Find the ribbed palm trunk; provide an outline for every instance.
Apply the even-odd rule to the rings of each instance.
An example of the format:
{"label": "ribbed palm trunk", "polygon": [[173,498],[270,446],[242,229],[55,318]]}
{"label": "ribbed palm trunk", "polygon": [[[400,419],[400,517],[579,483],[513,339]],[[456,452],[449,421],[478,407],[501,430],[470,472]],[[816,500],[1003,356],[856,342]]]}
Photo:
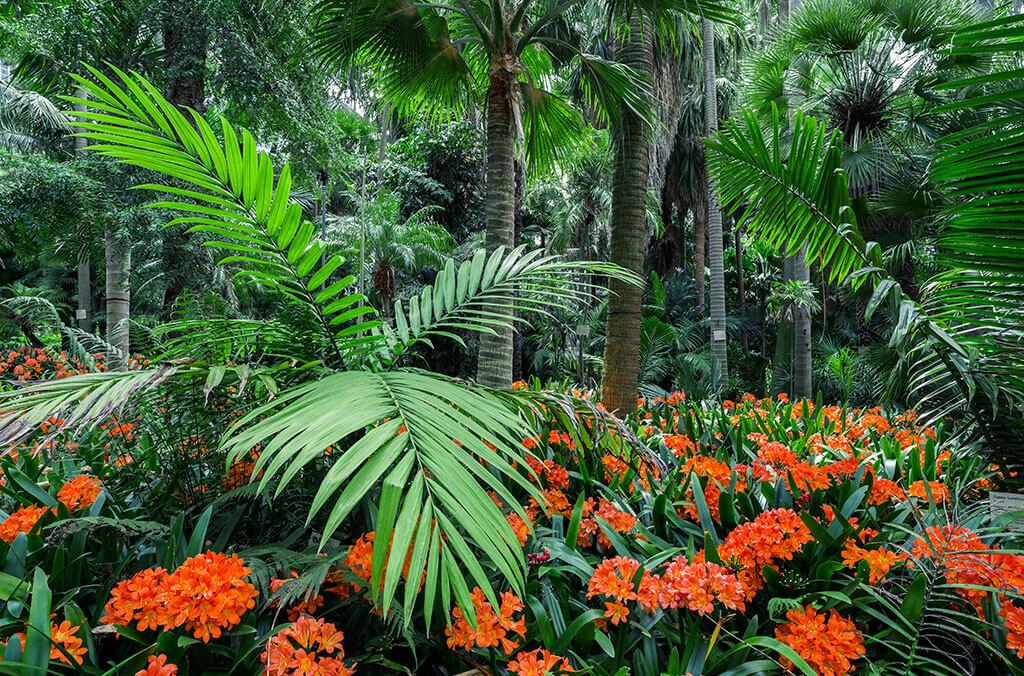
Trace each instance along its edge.
{"label": "ribbed palm trunk", "polygon": [[[811,317],[808,308],[802,307],[795,312],[794,341],[793,376],[793,395],[797,398],[807,398],[812,396],[812,359],[811,336]],[[794,261],[793,276],[797,281],[809,282],[809,267],[806,260],[806,244]]]}
{"label": "ribbed palm trunk", "polygon": [[[76,274],[77,278],[77,306],[76,317],[78,328],[91,333],[93,329],[92,322],[92,294],[91,275],[89,237],[83,245],[78,257]],[[87,146],[87,138],[75,136],[75,154],[80,156],[84,154]],[[83,100],[86,95],[84,88],[77,88],[75,96]],[[84,104],[75,104],[74,109],[79,112],[84,112],[85,108]]]}
{"label": "ribbed palm trunk", "polygon": [[[773,395],[790,392],[790,387],[793,364],[794,322],[783,317],[778,323],[772,368],[771,391]],[[783,267],[783,281],[793,280],[794,262],[794,257],[789,257],[784,260]]]}
{"label": "ribbed palm trunk", "polygon": [[[722,215],[715,194],[713,177],[709,173],[707,177],[707,226],[710,285],[711,352],[716,368],[715,388],[720,391],[728,381],[728,370],[727,347]],[[705,127],[709,136],[718,128],[718,115],[716,87],[715,41],[713,24],[702,17],[701,28],[703,46]]]}
{"label": "ribbed palm trunk", "polygon": [[[516,131],[514,119],[514,108],[518,100],[513,56],[497,60],[492,66],[486,106],[486,136],[487,170],[485,191],[486,211],[486,249],[490,252],[499,247],[512,248],[514,241],[515,199],[515,155]],[[482,334],[480,338],[477,371],[477,383],[490,387],[509,388],[512,382],[513,349],[513,330],[498,328],[495,335]]]}
{"label": "ribbed palm trunk", "polygon": [[115,354],[108,355],[108,365],[111,370],[123,370],[127,367],[125,359],[129,353],[130,282],[131,262],[131,252],[130,243],[117,236],[112,227],[108,225],[105,229],[106,291],[107,342],[120,351],[121,355]]}
{"label": "ribbed palm trunk", "polygon": [[[620,126],[616,135],[611,208],[611,262],[642,275],[647,239],[646,218],[646,199],[651,157],[651,142],[646,123],[630,111],[624,109]],[[612,278],[609,282],[609,298],[602,384],[602,401],[607,409],[624,416],[635,411],[638,392],[638,361],[642,304],[642,289]],[[641,25],[633,27],[619,51],[619,61],[649,76],[653,71],[653,44],[647,20],[639,19]]]}
{"label": "ribbed palm trunk", "polygon": [[705,272],[706,266],[706,227],[707,217],[706,200],[700,198],[693,208],[695,249],[694,256],[694,279],[696,290],[696,303],[699,316],[703,317],[706,312]]}

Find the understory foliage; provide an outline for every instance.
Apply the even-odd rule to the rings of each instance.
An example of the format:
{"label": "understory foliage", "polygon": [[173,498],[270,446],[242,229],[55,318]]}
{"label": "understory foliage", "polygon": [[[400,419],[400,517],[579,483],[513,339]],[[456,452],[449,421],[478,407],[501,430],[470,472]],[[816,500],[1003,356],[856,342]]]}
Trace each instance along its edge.
{"label": "understory foliage", "polygon": [[[1024,557],[1009,515],[990,514],[984,499],[1003,477],[975,451],[950,441],[950,430],[921,425],[913,411],[864,410],[752,396],[715,405],[688,402],[683,393],[640,401],[638,414],[619,429],[603,427],[599,409],[585,405],[593,393],[575,391],[576,409],[559,408],[555,395],[516,385],[521,397],[545,397],[547,413],[524,422],[516,447],[515,480],[501,476],[485,497],[510,533],[515,560],[526,563],[520,585],[510,585],[504,563],[481,556],[487,535],[444,531],[480,562],[465,589],[429,588],[431,551],[417,533],[424,517],[387,521],[386,482],[334,529],[322,515],[305,528],[304,513],[317,501],[321,479],[349,466],[360,445],[338,444],[316,454],[287,484],[263,484],[272,466],[274,438],[253,444],[241,457],[217,442],[221,431],[259,410],[260,388],[251,384],[186,382],[174,376],[93,427],[77,427],[65,419],[48,419],[3,457],[4,518],[0,523],[6,664],[90,673],[226,673],[231,664],[244,673],[383,673],[400,665],[416,670],[484,666],[514,674],[570,673],[618,674],[877,673],[1021,673],[1024,669]],[[491,473],[500,456],[452,442],[452,448],[482,473]],[[8,363],[49,363],[62,357],[24,348],[6,356]],[[38,374],[65,384],[83,377],[49,365]],[[395,440],[405,434],[394,420],[366,430]],[[470,489],[448,474],[451,491]]]}

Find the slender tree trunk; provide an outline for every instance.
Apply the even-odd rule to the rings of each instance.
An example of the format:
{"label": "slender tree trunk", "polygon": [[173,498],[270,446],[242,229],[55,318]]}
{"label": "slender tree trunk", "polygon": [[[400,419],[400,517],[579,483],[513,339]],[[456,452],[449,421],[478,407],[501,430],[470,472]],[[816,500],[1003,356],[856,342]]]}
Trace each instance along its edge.
{"label": "slender tree trunk", "polygon": [[108,365],[111,370],[124,370],[129,351],[130,285],[131,259],[131,244],[118,236],[108,224],[105,229],[106,289],[106,299],[107,341],[122,354],[108,354]]}
{"label": "slender tree trunk", "polygon": [[695,244],[694,257],[694,279],[697,296],[696,301],[699,317],[704,317],[706,312],[705,283],[705,272],[706,226],[707,216],[706,199],[698,199],[693,209],[694,225],[694,240]]}
{"label": "slender tree trunk", "polygon": [[[745,279],[743,263],[743,249],[741,228],[739,222],[735,222],[733,230],[734,238],[735,264],[737,272],[737,289],[739,309],[738,312],[741,322],[746,322]],[[748,349],[748,341],[746,331],[741,333],[742,346],[745,351]]]}
{"label": "slender tree trunk", "polygon": [[[486,248],[489,253],[502,246],[507,250],[513,246],[515,209],[515,156],[516,130],[513,111],[518,101],[518,86],[515,80],[514,56],[496,58],[492,64],[487,100],[486,134],[487,172],[485,189],[486,213]],[[512,382],[513,346],[513,332],[511,328],[498,328],[495,335],[481,334],[479,341],[477,380],[481,385],[498,388],[509,388]]]}
{"label": "slender tree trunk", "polygon": [[761,0],[759,7],[758,23],[759,35],[763,37],[767,34],[770,23],[770,12],[768,0]]}
{"label": "slender tree trunk", "polygon": [[[190,0],[186,3],[175,0],[162,0],[161,21],[166,98],[174,105],[195,110],[202,115],[206,109],[206,69],[210,35],[207,0]],[[194,264],[188,250],[188,240],[183,227],[176,227],[165,231],[163,238],[163,257],[166,283],[163,300],[165,316],[169,317],[176,300],[186,290],[187,282],[186,270]],[[184,111],[188,119],[189,113]]]}
{"label": "slender tree trunk", "polygon": [[[514,166],[515,192],[514,225],[513,245],[519,244],[523,225],[523,202],[525,190],[525,166],[521,160],[517,160]],[[519,330],[514,330],[513,339],[512,377],[514,381],[522,380],[524,376],[523,349],[523,336]]]}
{"label": "slender tree trunk", "polygon": [[[795,323],[794,354],[794,364],[793,368],[794,378],[793,393],[795,398],[808,398],[812,396],[812,360],[811,337],[811,317],[808,308],[799,308],[796,312]],[[806,261],[806,244],[794,261],[793,278],[802,282],[809,282],[809,267]]]}
{"label": "slender tree trunk", "polygon": [[[710,279],[711,355],[717,367],[715,389],[721,391],[728,381],[728,369],[727,346],[722,216],[715,193],[713,177],[708,171],[706,180],[708,217],[707,224]],[[705,128],[709,136],[718,128],[718,114],[716,84],[715,43],[714,28],[712,22],[701,18],[701,29],[703,44]]]}
{"label": "slender tree trunk", "polygon": [[[651,141],[646,124],[630,110],[623,109],[621,125],[616,134],[611,209],[611,262],[642,275],[647,239],[646,218],[646,200],[651,158]],[[635,411],[638,392],[638,361],[643,289],[611,278],[609,282],[608,314],[602,385],[602,401],[608,410],[624,416]],[[619,52],[619,61],[649,76],[653,71],[653,44],[650,25],[641,17],[634,25]]]}
{"label": "slender tree trunk", "polygon": [[[77,302],[76,317],[78,328],[91,333],[93,329],[92,320],[92,295],[90,253],[91,232],[88,232],[78,256],[77,269]],[[87,139],[83,137],[75,137],[75,150],[76,156],[80,156],[84,153],[87,146]],[[79,87],[76,91],[76,97],[83,99],[87,96],[84,89]],[[79,112],[84,112],[85,108],[84,104],[75,104],[74,109]],[[87,231],[92,229],[87,227]]]}
{"label": "slender tree trunk", "polygon": [[779,4],[778,17],[780,23],[784,23],[787,21],[790,14],[790,0],[779,0]]}
{"label": "slender tree trunk", "polygon": [[[793,365],[793,344],[794,336],[793,321],[782,317],[778,323],[774,355],[772,365],[771,394],[777,394],[790,391],[790,384]],[[783,281],[793,280],[794,270],[794,260],[791,256],[784,259],[783,270]]]}

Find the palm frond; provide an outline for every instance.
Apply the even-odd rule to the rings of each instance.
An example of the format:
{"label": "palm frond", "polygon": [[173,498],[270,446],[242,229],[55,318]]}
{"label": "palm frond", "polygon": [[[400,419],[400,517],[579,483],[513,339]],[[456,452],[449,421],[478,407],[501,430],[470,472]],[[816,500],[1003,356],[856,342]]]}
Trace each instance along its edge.
{"label": "palm frond", "polygon": [[223,145],[203,118],[193,112],[191,121],[172,105],[143,77],[114,70],[121,84],[90,67],[96,82],[74,75],[80,86],[90,95],[88,99],[68,98],[86,107],[85,111],[73,113],[83,136],[93,141],[89,149],[138,167],[152,170],[190,185],[147,184],[139,187],[167,194],[170,198],[151,205],[185,213],[167,226],[186,224],[190,231],[209,236],[206,245],[226,253],[220,262],[239,266],[239,277],[273,290],[315,315],[333,348],[333,359],[344,359],[349,347],[346,339],[375,327],[378,321],[362,319],[374,312],[361,295],[350,292],[355,277],[333,277],[344,261],[339,255],[331,255],[324,243],[314,238],[315,225],[302,219],[302,208],[291,200],[291,172],[286,163],[276,180],[270,156],[257,149],[254,138],[244,129],[240,137],[228,122],[222,121]]}

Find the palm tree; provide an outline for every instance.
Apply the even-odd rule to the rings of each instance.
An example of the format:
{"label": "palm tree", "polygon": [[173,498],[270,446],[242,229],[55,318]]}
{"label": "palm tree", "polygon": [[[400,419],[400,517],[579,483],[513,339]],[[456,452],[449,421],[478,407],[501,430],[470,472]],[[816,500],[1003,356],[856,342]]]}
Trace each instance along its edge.
{"label": "palm tree", "polygon": [[[616,132],[611,205],[611,258],[614,263],[637,274],[642,273],[647,241],[646,211],[648,182],[651,158],[651,146],[648,124],[636,111],[623,110]],[[625,415],[635,411],[638,389],[642,300],[642,289],[613,282],[609,284],[608,312],[601,393],[603,405],[610,411]],[[650,21],[638,12],[632,19],[618,56],[620,62],[648,76],[653,72],[653,45]],[[650,97],[650,87],[648,79],[644,94]]]}
{"label": "palm tree", "polygon": [[[259,286],[288,305],[284,329],[248,319],[224,319],[201,331],[181,330],[185,322],[163,326],[163,334],[175,334],[177,359],[136,371],[87,374],[44,383],[3,395],[0,445],[17,443],[51,415],[59,414],[70,429],[93,425],[137,396],[152,392],[169,379],[214,387],[276,373],[288,386],[236,424],[222,442],[231,460],[257,446],[263,448],[256,470],[263,491],[273,482],[279,494],[308,464],[335,449],[311,506],[323,547],[357,507],[371,503],[376,507],[372,584],[376,603],[386,617],[393,612],[407,552],[412,551],[408,576],[422,582],[428,627],[435,602],[472,608],[467,580],[482,588],[495,605],[493,586],[476,559],[482,555],[522,594],[527,568],[517,537],[487,491],[492,490],[525,519],[525,509],[509,490],[509,485],[542,499],[522,472],[527,421],[542,405],[551,410],[578,404],[544,395],[498,392],[401,366],[409,354],[458,329],[482,332],[517,321],[506,313],[495,317],[488,306],[534,313],[562,305],[583,274],[640,279],[610,264],[561,261],[537,251],[479,252],[459,266],[449,259],[432,284],[396,308],[393,324],[382,320],[353,287],[356,278],[339,274],[345,261],[321,240],[294,197],[289,166],[277,170],[251,134],[222,121],[223,143],[203,118],[191,110],[188,118],[143,77],[115,71],[119,84],[91,69],[98,82],[76,77],[96,106],[76,115],[96,151],[128,164],[160,171],[165,181],[146,185],[167,197],[161,204],[182,214],[179,220],[223,254],[239,279]],[[282,374],[279,365],[210,363],[195,358],[218,332],[267,334],[290,374]],[[408,584],[402,598],[404,626],[409,624],[421,585]],[[294,340],[294,327],[301,327],[303,340]]]}
{"label": "palm tree", "polygon": [[369,200],[357,194],[354,199],[367,203],[359,207],[359,215],[329,218],[328,241],[334,243],[340,252],[350,260],[363,260],[363,269],[358,271],[360,279],[370,279],[383,314],[390,314],[397,292],[397,276],[398,272],[415,273],[429,267],[439,269],[454,248],[454,241],[446,230],[430,221],[430,215],[440,207],[431,205],[421,208],[404,219],[401,214],[401,199],[385,189]]}
{"label": "palm tree", "polygon": [[[541,87],[554,68],[572,61],[579,72],[580,88],[590,105],[606,109],[626,101],[631,108],[641,111],[645,102],[636,90],[638,77],[626,67],[580,51],[554,29],[583,0],[571,0],[549,7],[525,0],[509,3],[475,4],[460,0],[449,3],[410,4],[402,0],[322,0],[317,7],[316,54],[331,65],[360,65],[382,93],[388,105],[399,114],[415,113],[429,116],[452,111],[460,112],[482,100],[485,113],[486,173],[486,250],[509,249],[514,246],[515,166],[519,147],[524,147],[533,167],[548,168],[572,155],[583,141],[584,118],[561,95]],[[512,377],[513,341],[511,327],[503,326],[481,336],[477,381],[488,386],[509,387]]]}
{"label": "palm tree", "polygon": [[[724,267],[722,216],[715,193],[713,176],[709,173],[707,179],[707,218],[708,250],[710,273],[710,312],[711,352],[715,365],[714,373],[716,380],[714,384],[716,391],[722,391],[728,380]],[[701,18],[701,31],[703,46],[704,78],[704,108],[706,134],[710,136],[718,129],[718,111],[716,85],[715,40],[714,25],[706,18]]]}

